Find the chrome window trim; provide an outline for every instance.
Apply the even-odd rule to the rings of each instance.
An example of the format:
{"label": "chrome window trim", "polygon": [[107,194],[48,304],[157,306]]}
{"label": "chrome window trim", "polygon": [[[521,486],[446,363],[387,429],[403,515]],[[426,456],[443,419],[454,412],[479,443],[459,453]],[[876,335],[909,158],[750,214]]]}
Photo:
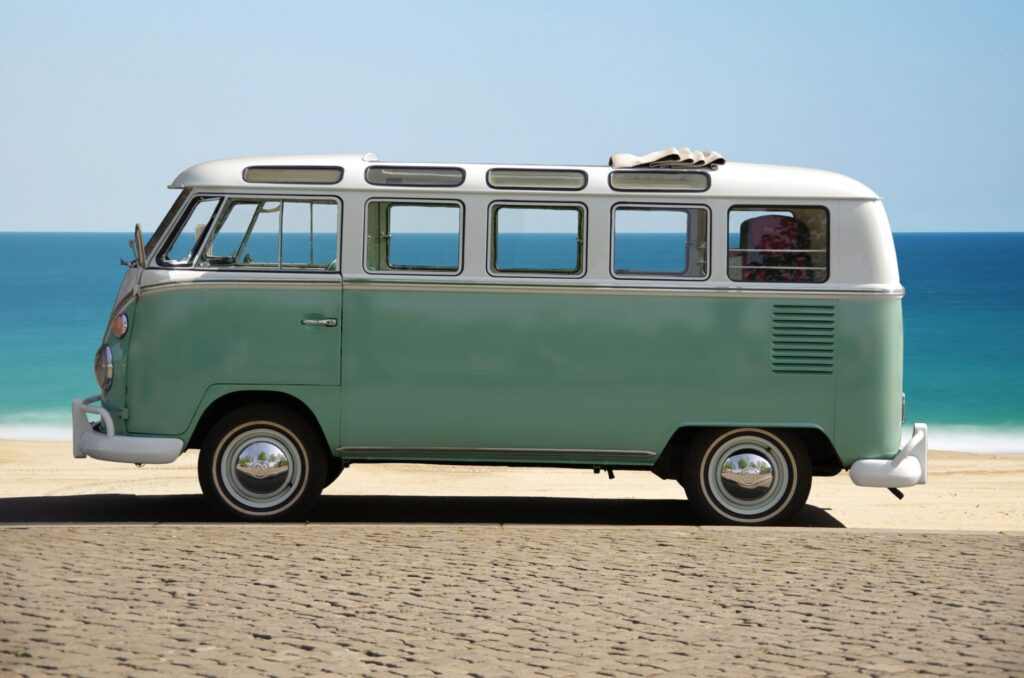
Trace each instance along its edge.
{"label": "chrome window trim", "polygon": [[216,222],[223,207],[225,195],[221,193],[200,191],[195,191],[184,204],[175,218],[174,226],[168,230],[168,234],[158,250],[157,256],[152,258],[147,268],[157,268],[173,270],[191,269],[196,262],[198,252],[202,250],[209,232],[209,223],[200,240],[194,244],[187,260],[179,263],[170,263],[165,258],[168,252],[172,248],[198,203],[206,199],[215,199],[219,201],[211,215],[210,223]]}
{"label": "chrome window trim", "polygon": [[[586,276],[588,265],[588,246],[589,212],[588,205],[583,201],[542,201],[494,200],[487,205],[486,264],[486,271],[489,276],[497,278],[541,278],[578,279]],[[570,272],[561,272],[549,270],[503,271],[496,268],[497,252],[497,209],[504,206],[517,207],[552,207],[560,209],[572,208],[580,211],[579,241],[577,246],[578,256],[578,269]]]}
{"label": "chrome window trim", "polygon": [[[188,207],[196,191],[190,188],[183,188],[178,193],[162,220],[150,237],[150,242],[146,243],[147,262],[154,262],[168,237],[168,233],[173,232],[177,224],[181,212]],[[152,267],[147,264],[147,268]]]}
{"label": "chrome window trim", "polygon": [[[253,192],[225,192],[197,193],[197,196],[221,197],[222,201],[211,219],[211,223],[217,223],[229,199],[235,198],[265,200],[300,200],[333,201],[338,204],[337,224],[335,231],[335,260],[337,264],[337,270],[288,268],[284,267],[275,269],[256,267],[234,266],[230,267],[200,266],[198,253],[205,249],[211,236],[212,228],[207,227],[197,249],[192,254],[190,266],[172,266],[164,268],[172,270],[182,270],[236,272],[280,274],[308,273],[314,275],[341,275],[341,267],[342,226],[344,215],[344,202],[338,195],[331,193],[317,194],[295,193],[295,194],[255,191]],[[184,224],[178,223],[176,230],[181,228]]]}
{"label": "chrome window trim", "polygon": [[[619,280],[658,280],[703,281],[707,280],[711,277],[713,245],[712,247],[713,230],[712,226],[713,212],[707,204],[656,203],[622,201],[613,204],[610,209],[609,234],[610,241],[609,248],[609,273],[612,278]],[[660,274],[654,273],[620,274],[615,271],[615,212],[622,207],[628,208],[635,207],[682,211],[698,209],[703,210],[707,216],[706,232],[705,271],[703,276],[696,276],[686,275],[685,271],[680,274]],[[687,241],[689,242],[689,225],[688,227]]]}
{"label": "chrome window trim", "polygon": [[[465,234],[466,207],[464,201],[454,198],[404,198],[399,195],[394,198],[384,198],[372,197],[367,199],[363,205],[363,230],[361,264],[364,272],[372,276],[393,276],[397,275],[450,277],[460,275],[464,268]],[[458,206],[460,211],[459,226],[458,268],[454,270],[446,269],[406,268],[384,271],[375,271],[368,268],[368,251],[370,204],[377,202],[405,205],[445,204]]]}

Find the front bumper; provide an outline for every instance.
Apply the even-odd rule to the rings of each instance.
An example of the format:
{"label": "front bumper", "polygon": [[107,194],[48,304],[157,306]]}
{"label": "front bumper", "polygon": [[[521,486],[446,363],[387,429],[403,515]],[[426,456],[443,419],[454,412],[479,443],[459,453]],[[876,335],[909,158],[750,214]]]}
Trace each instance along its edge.
{"label": "front bumper", "polygon": [[911,438],[891,460],[867,459],[856,461],[851,467],[849,472],[852,480],[856,485],[872,487],[895,488],[927,483],[927,424],[915,423]]}
{"label": "front bumper", "polygon": [[[73,451],[75,459],[89,457],[100,460],[141,464],[160,464],[172,462],[180,456],[184,446],[181,440],[175,438],[115,435],[113,420],[109,412],[102,407],[94,404],[101,400],[101,396],[97,395],[84,399],[74,399],[72,405],[73,435]],[[87,419],[87,412],[99,416],[103,426],[102,431],[96,429]]]}

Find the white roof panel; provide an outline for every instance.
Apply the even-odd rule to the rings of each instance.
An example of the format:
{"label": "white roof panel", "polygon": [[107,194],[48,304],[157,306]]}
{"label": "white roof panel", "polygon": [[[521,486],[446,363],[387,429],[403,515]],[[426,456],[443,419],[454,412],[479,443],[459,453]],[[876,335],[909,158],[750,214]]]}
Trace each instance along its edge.
{"label": "white roof panel", "polygon": [[[507,193],[490,188],[486,181],[486,171],[493,168],[554,169],[573,169],[587,171],[589,181],[582,194],[639,195],[635,192],[614,191],[608,185],[608,174],[613,171],[639,171],[643,170],[614,170],[607,166],[538,165],[388,162],[376,161],[370,154],[327,154],[321,155],[268,156],[226,159],[197,164],[183,171],[171,184],[171,188],[199,187],[206,188],[240,188],[260,185],[243,181],[242,172],[248,166],[341,166],[345,174],[339,184],[310,186],[316,190],[381,189],[365,182],[364,171],[370,165],[389,165],[432,167],[459,167],[466,171],[466,182],[458,188],[414,189],[423,190]],[[700,193],[678,193],[684,195],[749,199],[766,198],[851,199],[878,199],[877,195],[863,183],[837,173],[798,167],[728,162],[710,173],[711,189]],[[386,187],[395,191],[402,188]],[[568,192],[558,191],[563,197]]]}

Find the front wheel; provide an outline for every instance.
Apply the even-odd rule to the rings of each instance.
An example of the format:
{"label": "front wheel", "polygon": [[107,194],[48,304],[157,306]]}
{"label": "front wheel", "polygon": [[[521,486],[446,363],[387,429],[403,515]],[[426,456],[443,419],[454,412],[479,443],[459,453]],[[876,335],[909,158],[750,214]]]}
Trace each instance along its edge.
{"label": "front wheel", "polygon": [[228,414],[213,426],[203,443],[199,458],[199,479],[204,494],[219,511],[227,517],[261,521],[299,519],[310,509],[324,487],[327,454],[320,435],[306,419],[286,409],[263,405],[254,405],[241,408]]}
{"label": "front wheel", "polygon": [[324,484],[325,489],[333,483],[338,478],[345,468],[345,463],[339,458],[332,456],[330,456],[327,461]]}
{"label": "front wheel", "polygon": [[713,522],[743,525],[779,524],[791,519],[806,503],[811,481],[811,465],[809,457],[801,441],[790,433],[754,428],[710,430],[695,438],[685,460],[681,481],[691,505],[701,518]]}

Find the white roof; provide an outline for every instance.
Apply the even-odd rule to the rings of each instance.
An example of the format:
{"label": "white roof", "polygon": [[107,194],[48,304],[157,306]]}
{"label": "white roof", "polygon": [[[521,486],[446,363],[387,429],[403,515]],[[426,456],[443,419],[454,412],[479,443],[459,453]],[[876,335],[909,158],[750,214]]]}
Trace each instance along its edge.
{"label": "white roof", "polygon": [[[588,176],[587,187],[580,191],[555,191],[563,196],[574,194],[637,195],[633,192],[614,191],[608,185],[608,174],[615,170],[606,166],[537,165],[441,163],[416,163],[377,161],[372,154],[324,154],[235,158],[201,163],[186,169],[170,184],[171,188],[199,187],[206,188],[250,188],[260,185],[242,181],[242,172],[248,166],[322,166],[343,167],[344,175],[341,183],[330,185],[310,185],[309,190],[378,190],[486,192],[506,194],[510,191],[492,189],[486,183],[486,172],[491,168],[556,169],[584,170]],[[877,199],[877,195],[863,183],[837,173],[797,167],[728,162],[709,174],[711,178],[710,190],[699,193],[681,192],[677,195],[748,198]],[[456,188],[420,188],[370,185],[364,180],[365,168],[372,166],[397,166],[416,167],[459,167],[467,173],[465,183]],[[280,189],[282,184],[267,184]],[[531,194],[547,191],[529,190]]]}

